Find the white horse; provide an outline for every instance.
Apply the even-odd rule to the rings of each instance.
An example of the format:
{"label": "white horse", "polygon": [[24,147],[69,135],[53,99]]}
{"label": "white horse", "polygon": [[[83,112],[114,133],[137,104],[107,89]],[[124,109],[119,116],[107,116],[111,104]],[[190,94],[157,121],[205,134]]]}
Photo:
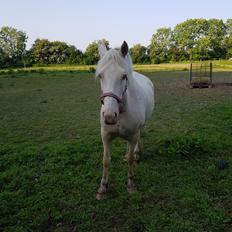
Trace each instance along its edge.
{"label": "white horse", "polygon": [[99,189],[98,189],[96,197],[99,200],[105,198],[108,185],[108,172],[110,160],[111,145],[112,141],[115,137],[120,137],[128,141],[128,150],[125,157],[128,162],[128,177],[127,188],[129,193],[135,191],[135,187],[133,179],[133,166],[134,160],[138,159],[140,132],[146,121],[152,114],[154,106],[154,88],[152,82],[145,76],[133,71],[131,58],[128,52],[128,44],[124,41],[120,49],[113,49],[107,50],[105,44],[101,41],[99,41],[98,46],[100,57],[96,71],[96,77],[100,79],[102,93],[101,98],[102,105],[100,114],[101,130],[101,135],[104,149],[103,162],[103,173]]}

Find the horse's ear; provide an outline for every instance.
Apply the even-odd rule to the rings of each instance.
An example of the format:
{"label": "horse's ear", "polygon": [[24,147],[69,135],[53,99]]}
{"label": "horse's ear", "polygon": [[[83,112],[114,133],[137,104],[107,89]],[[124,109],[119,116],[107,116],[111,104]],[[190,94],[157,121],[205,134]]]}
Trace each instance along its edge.
{"label": "horse's ear", "polygon": [[99,41],[98,42],[98,51],[101,59],[103,56],[104,56],[107,51],[107,49],[104,42],[101,40]]}
{"label": "horse's ear", "polygon": [[125,40],[121,46],[121,53],[124,58],[127,54],[129,49],[128,46],[128,45],[126,41]]}

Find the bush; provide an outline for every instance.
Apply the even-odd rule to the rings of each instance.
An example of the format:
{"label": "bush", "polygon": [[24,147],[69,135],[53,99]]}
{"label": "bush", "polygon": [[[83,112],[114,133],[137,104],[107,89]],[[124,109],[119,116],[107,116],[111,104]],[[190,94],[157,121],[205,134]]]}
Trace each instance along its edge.
{"label": "bush", "polygon": [[206,145],[205,145],[203,140],[199,138],[187,137],[176,137],[178,138],[174,138],[164,141],[160,146],[159,153],[163,155],[167,155],[171,157],[183,157],[187,158],[188,157],[192,157],[198,155],[204,155],[202,154],[206,153]]}
{"label": "bush", "polygon": [[39,70],[38,68],[38,73],[43,74],[45,73],[45,70],[41,68]]}
{"label": "bush", "polygon": [[89,72],[94,73],[96,71],[94,67],[90,67],[89,70]]}

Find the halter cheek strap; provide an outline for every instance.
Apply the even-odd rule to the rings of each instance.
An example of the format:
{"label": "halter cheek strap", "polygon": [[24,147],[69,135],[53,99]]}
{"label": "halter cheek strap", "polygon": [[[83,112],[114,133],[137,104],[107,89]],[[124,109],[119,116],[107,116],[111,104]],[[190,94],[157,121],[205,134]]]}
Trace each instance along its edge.
{"label": "halter cheek strap", "polygon": [[107,97],[111,97],[115,99],[116,101],[117,99],[118,104],[122,104],[123,102],[123,97],[125,94],[127,90],[127,78],[126,80],[126,84],[122,94],[122,97],[117,96],[117,95],[112,92],[108,92],[102,93],[102,95],[100,97],[101,103],[104,104],[104,98]]}

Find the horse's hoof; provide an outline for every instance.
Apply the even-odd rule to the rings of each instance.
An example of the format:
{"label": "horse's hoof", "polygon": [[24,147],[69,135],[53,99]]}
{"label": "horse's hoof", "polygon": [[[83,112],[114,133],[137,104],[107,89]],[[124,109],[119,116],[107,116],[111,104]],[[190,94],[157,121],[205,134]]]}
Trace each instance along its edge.
{"label": "horse's hoof", "polygon": [[102,200],[106,198],[106,194],[108,186],[108,184],[104,185],[101,185],[98,190],[96,195],[96,199],[98,200]]}
{"label": "horse's hoof", "polygon": [[136,188],[134,183],[133,180],[129,179],[127,185],[127,189],[128,193],[132,193],[136,192]]}
{"label": "horse's hoof", "polygon": [[140,158],[140,157],[139,153],[135,152],[137,153],[134,153],[134,160],[139,160]]}
{"label": "horse's hoof", "polygon": [[134,185],[133,187],[131,186],[129,187],[127,187],[127,189],[128,193],[132,193],[136,192],[136,187]]}
{"label": "horse's hoof", "polygon": [[133,163],[135,164],[133,165],[139,165],[140,161],[139,159],[134,159]]}
{"label": "horse's hoof", "polygon": [[123,161],[128,162],[129,158],[127,154],[125,155],[124,156]]}
{"label": "horse's hoof", "polygon": [[96,197],[97,200],[102,200],[106,199],[106,193],[101,193],[97,192]]}

